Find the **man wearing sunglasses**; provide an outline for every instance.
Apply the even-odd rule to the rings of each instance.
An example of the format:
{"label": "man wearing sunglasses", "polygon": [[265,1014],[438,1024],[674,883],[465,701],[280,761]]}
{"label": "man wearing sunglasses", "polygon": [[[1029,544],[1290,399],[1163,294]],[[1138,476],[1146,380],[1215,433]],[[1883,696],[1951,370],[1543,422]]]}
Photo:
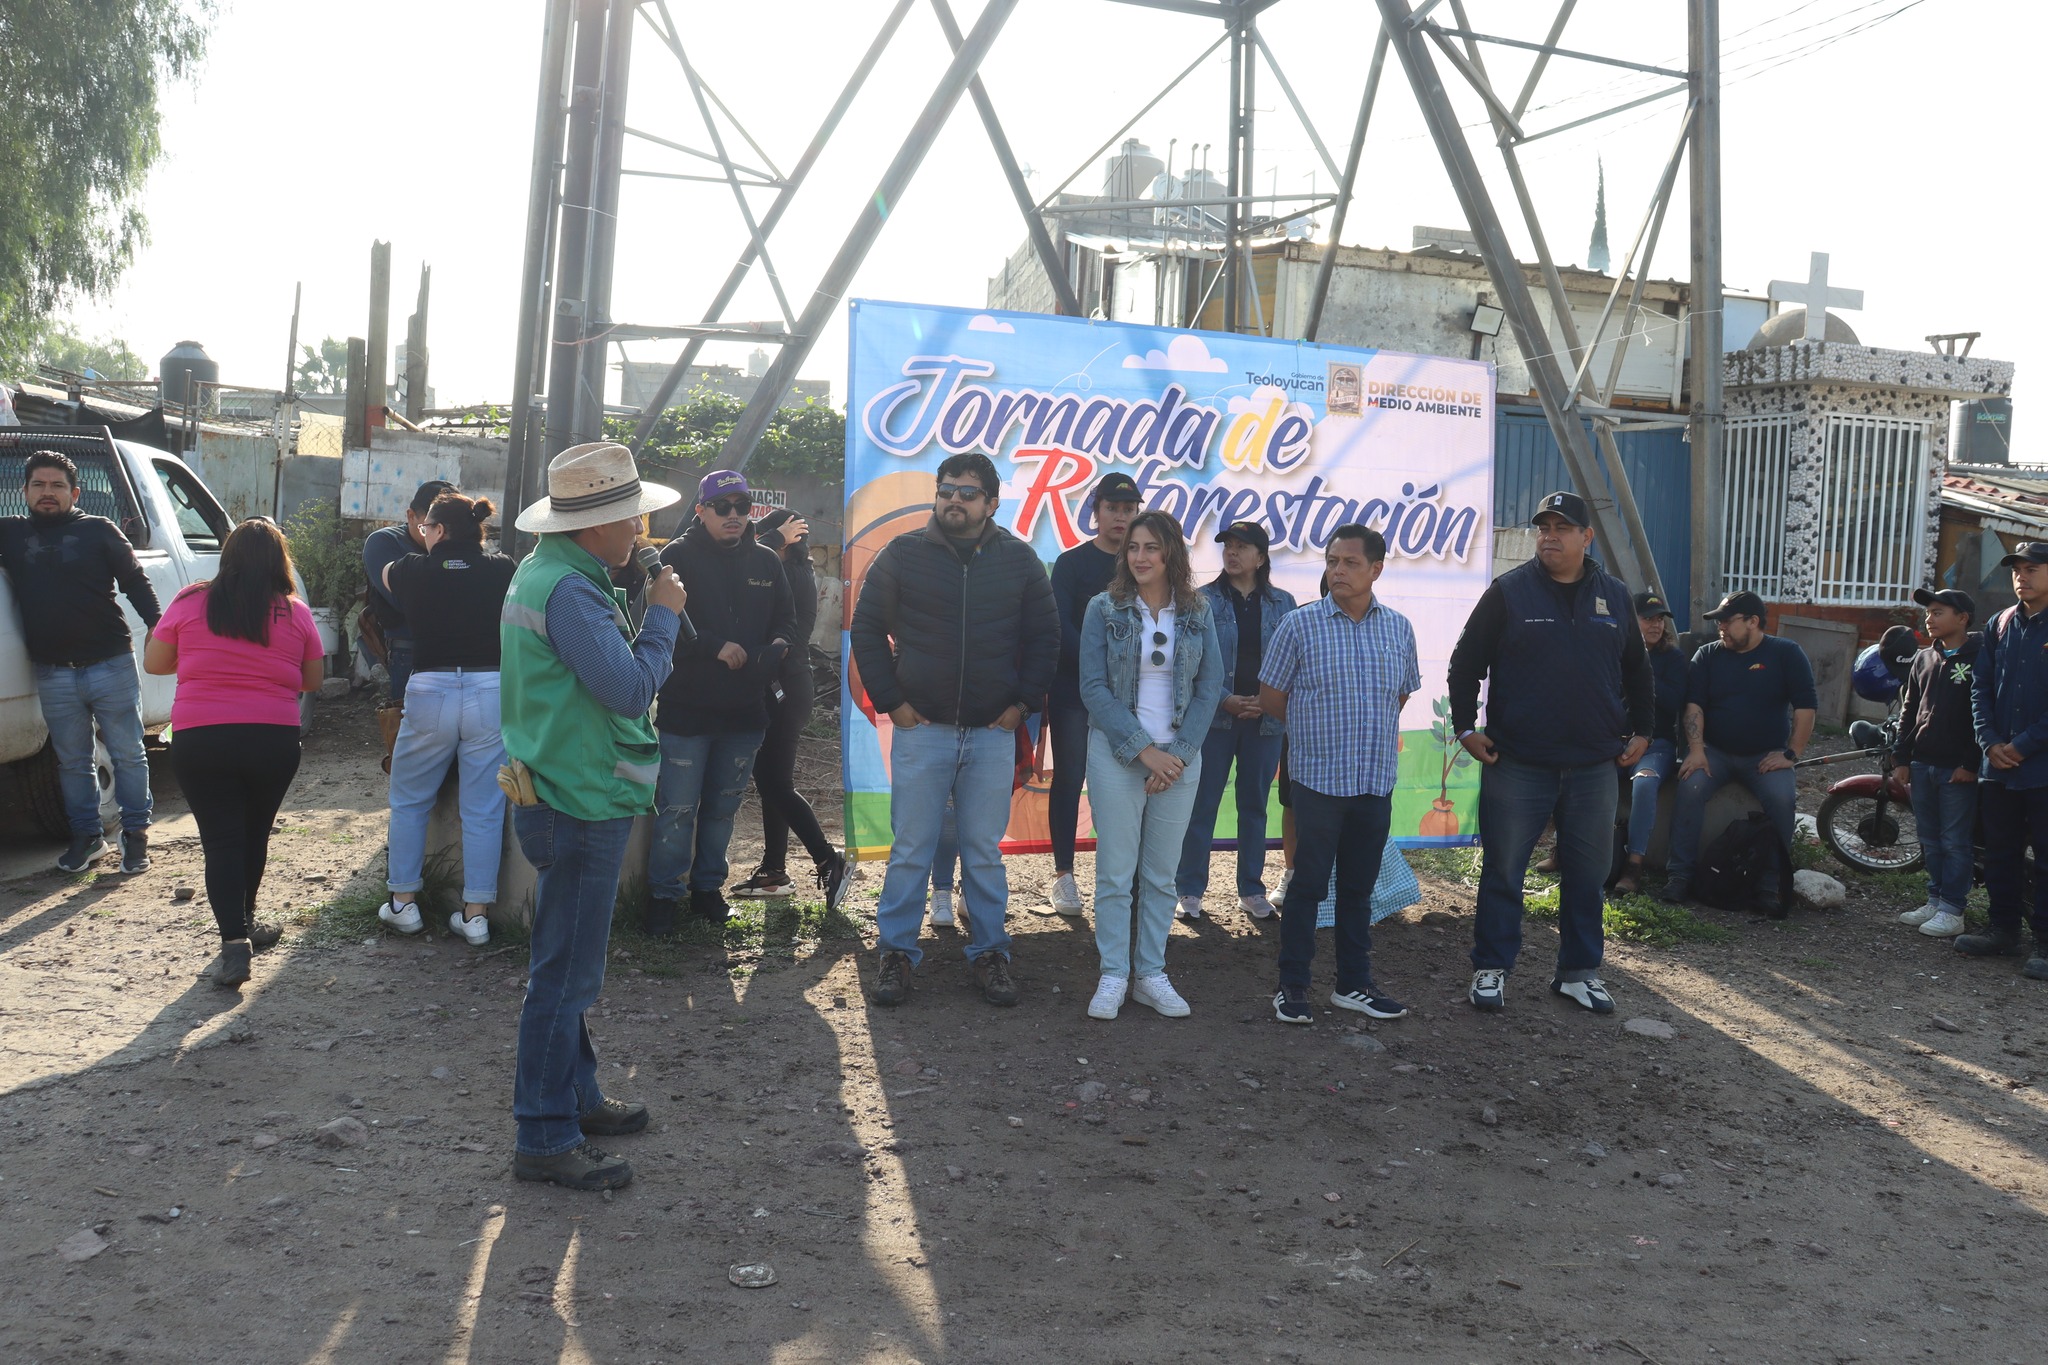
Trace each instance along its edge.
{"label": "man wearing sunglasses", "polygon": [[708,473],[701,482],[694,517],[684,534],[664,547],[660,560],[674,569],[688,591],[695,638],[678,637],[674,668],[659,693],[655,722],[663,756],[656,794],[656,820],[649,862],[649,899],[645,930],[652,935],[674,934],[679,904],[687,898],[692,913],[719,923],[730,915],[724,892],[734,818],[750,781],[755,757],[768,728],[767,687],[778,674],[797,631],[793,596],[777,554],[755,541],[751,524],[752,494],[742,473],[722,470]]}
{"label": "man wearing sunglasses", "polygon": [[908,999],[926,905],[926,887],[949,797],[955,809],[963,897],[971,936],[966,951],[985,999],[1000,1006],[1017,1002],[1005,922],[1008,891],[999,846],[1009,815],[1016,729],[1027,714],[1042,708],[1060,656],[1059,617],[1043,565],[1030,545],[994,524],[999,484],[994,464],[983,454],[952,455],[939,466],[933,516],[924,528],[896,537],[880,551],[867,572],[851,623],[851,648],[860,681],[878,716],[887,712],[895,730],[890,741],[892,849],[877,911],[880,960],[873,1001],[891,1007]]}

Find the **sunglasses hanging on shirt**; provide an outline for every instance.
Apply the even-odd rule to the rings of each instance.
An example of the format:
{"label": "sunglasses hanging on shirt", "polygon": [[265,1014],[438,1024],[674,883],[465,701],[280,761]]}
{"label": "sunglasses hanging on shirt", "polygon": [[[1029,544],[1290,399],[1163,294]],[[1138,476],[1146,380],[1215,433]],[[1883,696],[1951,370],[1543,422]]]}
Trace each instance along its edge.
{"label": "sunglasses hanging on shirt", "polygon": [[1156,667],[1163,666],[1166,661],[1163,647],[1167,644],[1167,635],[1162,631],[1154,631],[1152,643],[1156,646],[1151,655],[1151,662]]}

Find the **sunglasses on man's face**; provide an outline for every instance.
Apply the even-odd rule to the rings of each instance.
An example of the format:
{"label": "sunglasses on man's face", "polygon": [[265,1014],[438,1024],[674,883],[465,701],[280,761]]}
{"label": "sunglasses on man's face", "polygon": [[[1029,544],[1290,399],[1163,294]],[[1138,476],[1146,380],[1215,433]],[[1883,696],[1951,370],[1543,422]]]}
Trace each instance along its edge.
{"label": "sunglasses on man's face", "polygon": [[957,500],[965,502],[975,501],[986,496],[986,490],[977,485],[965,485],[941,483],[936,486],[936,497],[946,500]]}
{"label": "sunglasses on man's face", "polygon": [[1162,631],[1154,631],[1152,642],[1155,647],[1151,656],[1151,663],[1156,667],[1165,665],[1166,659],[1163,648],[1167,642],[1167,635]]}
{"label": "sunglasses on man's face", "polygon": [[729,517],[743,515],[751,510],[751,500],[743,499],[724,499],[704,505],[715,515],[721,517]]}

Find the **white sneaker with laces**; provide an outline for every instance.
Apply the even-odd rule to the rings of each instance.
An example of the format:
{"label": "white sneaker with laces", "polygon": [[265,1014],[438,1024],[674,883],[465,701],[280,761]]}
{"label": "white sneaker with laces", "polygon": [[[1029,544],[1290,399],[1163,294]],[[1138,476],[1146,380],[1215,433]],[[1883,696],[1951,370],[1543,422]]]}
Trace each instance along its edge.
{"label": "white sneaker with laces", "polygon": [[1506,973],[1503,969],[1481,969],[1474,972],[1469,992],[1470,1003],[1477,1009],[1490,1012],[1502,1009],[1504,1004],[1504,981]]}
{"label": "white sneaker with laces", "polygon": [[417,934],[423,930],[423,921],[416,902],[399,903],[388,901],[377,910],[380,921],[402,934]]}
{"label": "white sneaker with laces", "polygon": [[1164,1017],[1174,1018],[1187,1017],[1191,1012],[1191,1007],[1175,990],[1164,972],[1137,978],[1131,990],[1131,998],[1135,1003],[1148,1006]]}
{"label": "white sneaker with laces", "polygon": [[930,923],[936,927],[951,927],[955,922],[952,891],[948,889],[936,889],[931,892],[930,907]]}
{"label": "white sneaker with laces", "polygon": [[1606,1014],[1614,1012],[1614,1003],[1603,982],[1596,977],[1584,981],[1570,982],[1553,982],[1551,988],[1554,993],[1569,999],[1596,1014]]}
{"label": "white sneaker with laces", "polygon": [[1284,902],[1287,894],[1295,875],[1295,868],[1284,868],[1277,892],[1277,901]]}
{"label": "white sneaker with laces", "polygon": [[1128,978],[1116,976],[1103,975],[1087,1009],[1088,1017],[1100,1020],[1112,1020],[1116,1018],[1128,992],[1129,984]]}
{"label": "white sneaker with laces", "polygon": [[1276,908],[1262,892],[1254,896],[1240,897],[1240,909],[1254,920],[1263,920],[1271,918],[1276,914]]}
{"label": "white sneaker with laces", "polygon": [[473,947],[485,946],[489,941],[489,923],[486,914],[468,918],[460,909],[452,912],[449,921],[451,930]]}
{"label": "white sneaker with laces", "polygon": [[1927,920],[1919,926],[1919,933],[1932,937],[1952,938],[1963,933],[1966,927],[1963,917],[1943,906],[1940,912]]}
{"label": "white sneaker with laces", "polygon": [[1202,918],[1202,898],[1198,896],[1185,896],[1178,899],[1174,913],[1176,918],[1184,920],[1198,920]]}
{"label": "white sneaker with laces", "polygon": [[1050,899],[1054,912],[1062,916],[1075,917],[1082,915],[1083,906],[1075,879],[1072,872],[1059,874],[1054,884]]}
{"label": "white sneaker with laces", "polygon": [[1945,907],[1940,903],[1931,901],[1919,908],[1902,913],[1897,918],[1899,923],[1910,926],[1918,927],[1941,914]]}

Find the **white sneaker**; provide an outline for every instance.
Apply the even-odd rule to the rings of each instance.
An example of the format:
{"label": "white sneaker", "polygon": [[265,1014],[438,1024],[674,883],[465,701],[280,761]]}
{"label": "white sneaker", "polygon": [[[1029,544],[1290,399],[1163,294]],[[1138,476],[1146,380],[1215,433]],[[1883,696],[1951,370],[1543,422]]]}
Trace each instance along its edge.
{"label": "white sneaker", "polygon": [[1295,875],[1295,868],[1285,868],[1282,874],[1277,893],[1277,899],[1282,902],[1284,901]]}
{"label": "white sneaker", "polygon": [[1191,1012],[1190,1006],[1175,990],[1164,972],[1138,978],[1131,989],[1131,998],[1136,1003],[1148,1006],[1164,1017],[1174,1018],[1187,1017]]}
{"label": "white sneaker", "polygon": [[1050,898],[1053,911],[1061,916],[1076,917],[1082,915],[1083,907],[1073,873],[1063,873],[1056,879]]}
{"label": "white sneaker", "polygon": [[1174,913],[1176,918],[1190,921],[1202,919],[1202,898],[1198,896],[1185,896],[1178,899]]}
{"label": "white sneaker", "polygon": [[930,905],[930,923],[936,927],[952,927],[955,922],[953,903],[953,895],[950,889],[936,889],[931,892]]}
{"label": "white sneaker", "polygon": [[1100,1020],[1112,1020],[1116,1018],[1128,992],[1129,982],[1125,977],[1103,975],[1087,1009],[1088,1017]]}
{"label": "white sneaker", "polygon": [[467,917],[460,909],[451,913],[449,924],[452,931],[473,947],[485,946],[489,941],[489,923],[486,915],[478,915],[473,918]]}
{"label": "white sneaker", "polygon": [[1952,938],[1963,933],[1965,929],[1965,922],[1962,916],[1944,907],[1940,911],[1919,926],[1919,933],[1932,937]]}
{"label": "white sneaker", "polygon": [[1944,907],[1939,903],[1931,901],[1921,907],[1902,913],[1897,918],[1899,923],[1917,928],[1942,913]]}
{"label": "white sneaker", "polygon": [[1276,908],[1262,892],[1256,896],[1240,897],[1240,909],[1254,920],[1266,920],[1276,915]]}
{"label": "white sneaker", "polygon": [[402,934],[417,934],[423,930],[423,921],[416,902],[400,904],[388,900],[377,911],[380,921]]}

